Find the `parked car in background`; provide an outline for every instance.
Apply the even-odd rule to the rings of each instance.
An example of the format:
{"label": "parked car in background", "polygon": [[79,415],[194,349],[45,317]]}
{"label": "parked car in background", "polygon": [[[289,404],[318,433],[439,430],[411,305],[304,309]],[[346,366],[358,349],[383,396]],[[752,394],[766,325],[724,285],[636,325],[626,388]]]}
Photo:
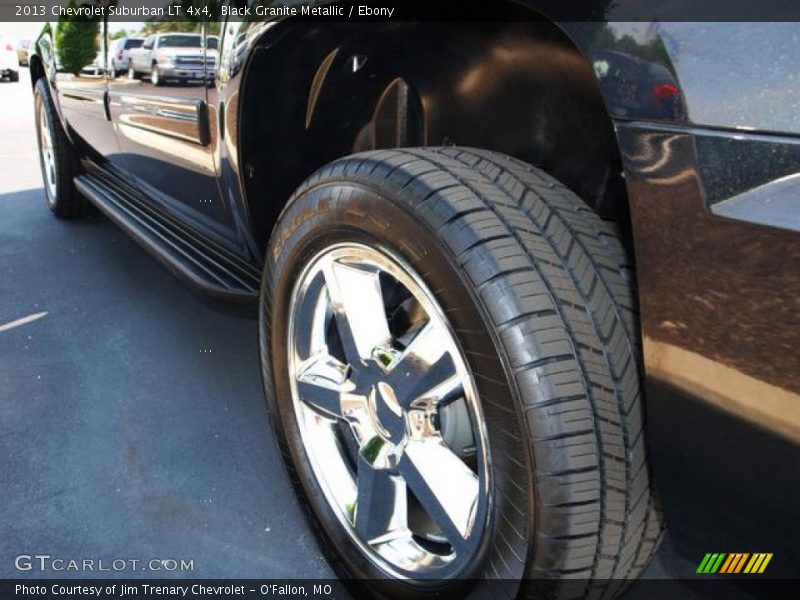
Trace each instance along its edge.
{"label": "parked car in background", "polygon": [[213,80],[216,61],[215,56],[205,52],[202,35],[190,33],[167,33],[152,35],[146,38],[141,46],[130,50],[128,72],[130,78],[137,79],[148,77],[153,85],[162,86],[169,81],[184,82]]}
{"label": "parked car in background", "polygon": [[112,76],[119,76],[127,73],[130,66],[130,51],[136,48],[140,48],[144,42],[144,38],[138,37],[125,37],[112,41],[109,47],[109,71]]}
{"label": "parked car in background", "polygon": [[17,46],[17,54],[20,65],[27,66],[29,58],[29,51],[31,40],[25,39],[18,41]]}
{"label": "parked car in background", "polygon": [[19,72],[20,64],[16,48],[7,38],[0,36],[0,78],[7,77],[10,81],[15,82],[19,80]]}
{"label": "parked car in background", "polygon": [[97,52],[94,60],[81,69],[81,74],[97,76],[105,73],[105,55],[102,50]]}
{"label": "parked car in background", "polygon": [[598,80],[602,81],[603,88],[606,93],[605,98],[611,109],[629,119],[635,119],[645,115],[660,119],[671,119],[682,118],[683,104],[678,83],[668,68],[663,65],[619,51],[599,50],[592,54],[593,67]]}

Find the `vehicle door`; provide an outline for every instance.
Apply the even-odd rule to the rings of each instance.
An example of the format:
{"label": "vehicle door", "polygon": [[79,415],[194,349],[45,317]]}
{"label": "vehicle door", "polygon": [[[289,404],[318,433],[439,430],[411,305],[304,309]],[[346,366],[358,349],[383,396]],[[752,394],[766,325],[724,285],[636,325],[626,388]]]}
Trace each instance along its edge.
{"label": "vehicle door", "polygon": [[[136,77],[119,77],[109,81],[110,110],[120,151],[110,159],[113,165],[157,202],[190,226],[222,243],[230,242],[232,236],[229,214],[219,194],[211,147],[206,81],[207,74],[203,45],[204,25],[188,23],[145,22],[136,24],[124,23],[127,32],[134,36],[149,35],[142,47],[130,51],[133,68],[142,75]],[[158,79],[155,85],[151,74],[154,66],[158,68]],[[138,0],[123,0],[120,4],[137,5]],[[170,0],[163,0],[166,13]]]}

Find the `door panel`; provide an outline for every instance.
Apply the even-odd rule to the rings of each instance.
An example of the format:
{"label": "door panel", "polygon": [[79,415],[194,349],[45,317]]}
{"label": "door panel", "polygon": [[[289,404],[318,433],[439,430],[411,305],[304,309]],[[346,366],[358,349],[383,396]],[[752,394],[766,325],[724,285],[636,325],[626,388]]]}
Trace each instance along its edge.
{"label": "door panel", "polygon": [[[194,227],[217,240],[230,245],[233,235],[228,211],[219,192],[210,137],[207,99],[206,76],[213,77],[213,69],[206,69],[203,25],[187,23],[123,23],[129,35],[148,38],[153,43],[130,51],[131,68],[136,71],[135,77],[123,76],[109,79],[109,105],[119,149],[110,159],[114,165],[132,177],[133,182],[153,196],[169,210]],[[135,5],[138,0],[125,0],[122,4]],[[153,68],[158,69],[158,78],[154,84]],[[112,37],[116,26],[112,23],[109,30]]]}
{"label": "door panel", "polygon": [[[68,73],[62,68],[55,73],[55,86],[63,116],[71,128],[96,151],[104,155],[112,154],[117,151],[115,135],[107,115],[106,104],[107,82],[104,70],[106,57],[105,48],[105,23],[101,23],[98,42],[100,50],[94,62],[88,65],[78,74]],[[85,29],[85,35],[94,36],[98,34],[90,26]]]}
{"label": "door panel", "polygon": [[[137,137],[136,128],[203,147],[209,145],[208,111],[205,101],[198,99],[185,99],[164,97],[132,95],[121,92],[115,95],[115,100],[119,106],[120,125],[130,126],[131,130],[125,130],[126,135],[136,140],[144,140],[147,136],[141,135]],[[181,143],[176,147],[184,147]]]}

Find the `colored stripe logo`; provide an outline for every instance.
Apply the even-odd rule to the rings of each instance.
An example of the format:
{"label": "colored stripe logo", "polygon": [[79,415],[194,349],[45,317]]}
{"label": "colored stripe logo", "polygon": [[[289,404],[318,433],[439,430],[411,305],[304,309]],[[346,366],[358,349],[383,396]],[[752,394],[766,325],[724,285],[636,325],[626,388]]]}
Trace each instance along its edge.
{"label": "colored stripe logo", "polygon": [[747,574],[762,574],[773,557],[773,553],[706,553],[696,571],[699,574],[738,574],[742,573]]}

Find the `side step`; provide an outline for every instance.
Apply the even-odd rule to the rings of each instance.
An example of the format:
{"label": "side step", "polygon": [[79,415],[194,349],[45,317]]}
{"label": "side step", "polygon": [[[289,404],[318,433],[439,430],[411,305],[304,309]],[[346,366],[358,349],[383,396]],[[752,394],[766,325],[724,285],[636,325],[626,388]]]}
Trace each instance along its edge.
{"label": "side step", "polygon": [[110,219],[134,238],[141,246],[152,254],[175,275],[207,294],[223,300],[247,303],[256,303],[260,284],[260,273],[259,269],[218,244],[208,239],[189,228],[175,217],[146,199],[136,190],[101,171],[95,171],[75,178],[75,187]]}

